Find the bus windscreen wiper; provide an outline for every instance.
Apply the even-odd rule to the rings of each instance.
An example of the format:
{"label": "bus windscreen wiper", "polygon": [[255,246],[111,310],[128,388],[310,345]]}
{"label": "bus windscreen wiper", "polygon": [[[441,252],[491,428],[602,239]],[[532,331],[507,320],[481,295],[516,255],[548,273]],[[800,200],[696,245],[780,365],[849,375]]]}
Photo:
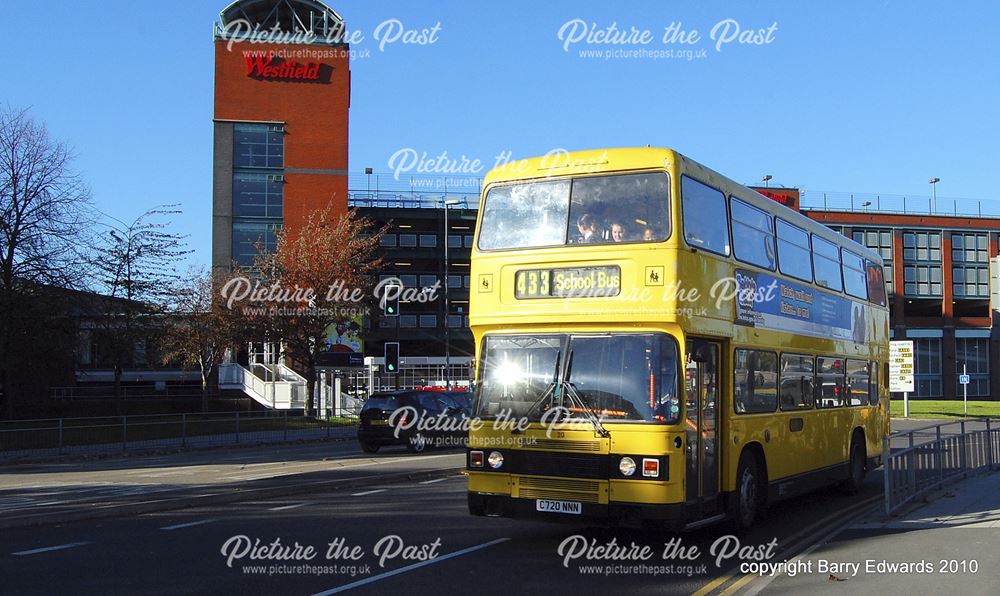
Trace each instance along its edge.
{"label": "bus windscreen wiper", "polygon": [[[541,396],[534,401],[524,415],[524,417],[529,419],[533,411],[543,403],[554,391],[558,387],[559,381],[559,365],[561,357],[561,349],[557,354],[555,360],[556,365],[553,373],[553,377],[551,382]],[[512,429],[511,434],[521,434],[523,433],[516,427]]]}
{"label": "bus windscreen wiper", "polygon": [[590,405],[568,381],[564,381],[565,394],[580,407],[587,416],[587,418],[594,428],[596,433],[605,438],[610,438],[610,433],[603,426],[598,416]]}

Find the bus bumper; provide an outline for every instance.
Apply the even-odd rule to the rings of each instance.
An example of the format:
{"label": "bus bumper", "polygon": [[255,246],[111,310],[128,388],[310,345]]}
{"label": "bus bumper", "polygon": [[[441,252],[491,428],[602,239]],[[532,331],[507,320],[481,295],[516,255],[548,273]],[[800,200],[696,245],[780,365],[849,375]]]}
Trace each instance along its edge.
{"label": "bus bumper", "polygon": [[581,514],[550,513],[536,511],[536,499],[514,498],[508,495],[468,492],[468,508],[472,515],[521,519],[532,519],[558,522],[579,523],[583,521],[590,523],[596,522],[610,525],[637,526],[647,522],[666,528],[678,529],[684,526],[684,512],[682,504],[660,504],[613,502],[606,504],[581,503]]}

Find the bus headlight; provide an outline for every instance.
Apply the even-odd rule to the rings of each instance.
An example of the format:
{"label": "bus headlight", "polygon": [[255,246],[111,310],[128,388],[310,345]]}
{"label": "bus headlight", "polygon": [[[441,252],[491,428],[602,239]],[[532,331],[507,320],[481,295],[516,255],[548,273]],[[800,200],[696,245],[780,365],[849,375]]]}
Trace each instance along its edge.
{"label": "bus headlight", "polygon": [[470,467],[475,468],[483,468],[483,451],[475,451],[471,451],[469,458],[470,463]]}
{"label": "bus headlight", "polygon": [[619,470],[622,475],[628,477],[632,476],[635,472],[636,468],[636,462],[631,458],[626,456],[622,458],[619,463]]}
{"label": "bus headlight", "polygon": [[504,459],[502,454],[498,451],[492,451],[489,455],[487,460],[491,468],[495,469],[499,469],[503,465]]}

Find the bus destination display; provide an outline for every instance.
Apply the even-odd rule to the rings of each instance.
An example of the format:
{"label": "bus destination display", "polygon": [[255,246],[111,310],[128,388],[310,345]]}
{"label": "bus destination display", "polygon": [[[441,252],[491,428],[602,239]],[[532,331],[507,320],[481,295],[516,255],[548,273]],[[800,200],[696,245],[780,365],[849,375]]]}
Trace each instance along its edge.
{"label": "bus destination display", "polygon": [[515,272],[515,299],[584,297],[609,297],[618,295],[621,287],[621,272],[619,266],[603,266],[599,267],[564,268],[554,269],[528,269]]}

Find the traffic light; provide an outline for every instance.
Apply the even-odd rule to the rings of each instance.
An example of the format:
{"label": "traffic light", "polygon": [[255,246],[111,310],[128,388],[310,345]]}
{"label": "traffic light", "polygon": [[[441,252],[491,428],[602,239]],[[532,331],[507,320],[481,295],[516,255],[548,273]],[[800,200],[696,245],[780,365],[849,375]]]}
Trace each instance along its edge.
{"label": "traffic light", "polygon": [[394,317],[399,315],[399,306],[400,302],[399,298],[401,291],[401,286],[394,284],[387,284],[384,288],[383,301],[382,299],[383,311],[383,315],[389,317]]}
{"label": "traffic light", "polygon": [[384,353],[385,371],[391,373],[397,373],[399,369],[400,359],[400,344],[397,342],[388,342],[384,344]]}

